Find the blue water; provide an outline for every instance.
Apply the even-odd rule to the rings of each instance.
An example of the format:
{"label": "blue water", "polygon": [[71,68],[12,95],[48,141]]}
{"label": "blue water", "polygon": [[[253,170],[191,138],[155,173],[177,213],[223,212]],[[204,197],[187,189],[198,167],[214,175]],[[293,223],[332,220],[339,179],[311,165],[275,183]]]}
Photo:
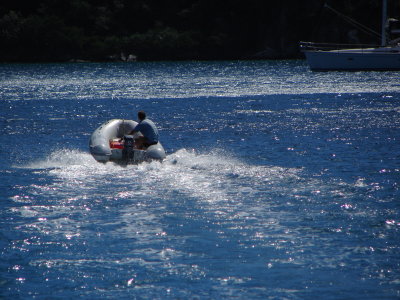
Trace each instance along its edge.
{"label": "blue water", "polygon": [[[9,299],[359,299],[399,299],[400,292],[400,72],[346,72],[312,73],[303,61],[259,61],[255,62],[201,62],[110,64],[42,64],[0,65],[0,298]],[[99,164],[88,154],[88,138],[103,121],[114,118],[136,119],[136,112],[144,109],[159,128],[162,143],[167,152],[167,160],[124,167],[112,164]]]}

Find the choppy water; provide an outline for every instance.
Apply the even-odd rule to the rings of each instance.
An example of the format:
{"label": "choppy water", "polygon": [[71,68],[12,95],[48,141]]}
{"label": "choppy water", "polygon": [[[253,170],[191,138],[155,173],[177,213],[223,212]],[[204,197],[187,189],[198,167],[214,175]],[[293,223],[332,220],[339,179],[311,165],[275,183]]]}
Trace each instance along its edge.
{"label": "choppy water", "polygon": [[[311,73],[303,61],[254,62],[194,62],[172,63],[0,65],[0,298],[9,299],[268,299],[397,299],[400,295],[400,165],[400,72]],[[88,139],[96,127],[110,118],[135,118],[138,109],[145,109],[159,127],[162,142],[168,153],[166,161],[123,167],[95,162],[88,152]]]}

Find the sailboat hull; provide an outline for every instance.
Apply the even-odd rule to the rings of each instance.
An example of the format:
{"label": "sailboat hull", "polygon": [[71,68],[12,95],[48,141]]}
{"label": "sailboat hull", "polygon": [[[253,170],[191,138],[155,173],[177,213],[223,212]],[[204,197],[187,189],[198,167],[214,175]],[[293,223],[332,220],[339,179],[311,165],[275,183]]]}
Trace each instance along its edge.
{"label": "sailboat hull", "polygon": [[400,70],[400,52],[396,51],[395,52],[385,51],[375,51],[376,49],[369,51],[364,50],[362,51],[352,50],[330,51],[304,51],[306,58],[311,70],[316,71],[345,70],[357,71],[358,70]]}

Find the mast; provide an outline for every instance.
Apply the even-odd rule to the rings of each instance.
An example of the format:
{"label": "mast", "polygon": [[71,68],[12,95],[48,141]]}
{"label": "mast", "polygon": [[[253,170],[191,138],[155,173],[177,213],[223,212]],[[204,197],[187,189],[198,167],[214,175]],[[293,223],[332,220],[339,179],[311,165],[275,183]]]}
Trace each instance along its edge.
{"label": "mast", "polygon": [[387,45],[386,29],[387,17],[387,0],[382,0],[382,20],[381,37],[381,46],[384,47]]}

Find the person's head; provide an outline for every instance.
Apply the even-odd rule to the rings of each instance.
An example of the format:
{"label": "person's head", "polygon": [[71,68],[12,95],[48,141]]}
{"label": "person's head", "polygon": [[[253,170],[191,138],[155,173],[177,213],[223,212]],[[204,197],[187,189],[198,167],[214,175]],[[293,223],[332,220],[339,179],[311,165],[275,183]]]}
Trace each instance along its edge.
{"label": "person's head", "polygon": [[138,119],[141,121],[145,119],[146,117],[146,113],[143,111],[139,111],[138,114]]}

